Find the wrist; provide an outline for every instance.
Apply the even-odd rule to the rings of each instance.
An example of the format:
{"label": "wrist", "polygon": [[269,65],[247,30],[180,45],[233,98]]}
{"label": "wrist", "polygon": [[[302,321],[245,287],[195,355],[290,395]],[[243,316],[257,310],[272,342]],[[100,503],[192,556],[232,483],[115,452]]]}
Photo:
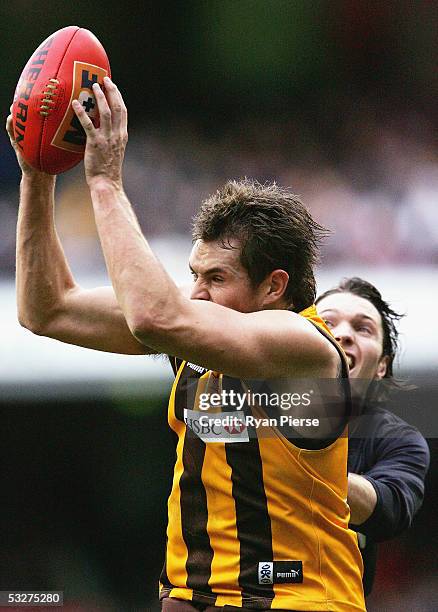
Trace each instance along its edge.
{"label": "wrist", "polygon": [[108,177],[102,176],[97,176],[91,178],[87,180],[88,185],[91,192],[108,191],[119,192],[123,192],[123,185],[121,180],[115,180]]}
{"label": "wrist", "polygon": [[55,184],[56,180],[56,175],[49,174],[36,170],[32,169],[30,170],[23,171],[22,176],[22,182],[34,184],[39,184],[43,185],[46,184],[50,185]]}
{"label": "wrist", "polygon": [[21,180],[21,185],[26,188],[47,190],[52,190],[56,183],[56,175],[52,175],[41,172],[36,170],[29,172],[23,172]]}

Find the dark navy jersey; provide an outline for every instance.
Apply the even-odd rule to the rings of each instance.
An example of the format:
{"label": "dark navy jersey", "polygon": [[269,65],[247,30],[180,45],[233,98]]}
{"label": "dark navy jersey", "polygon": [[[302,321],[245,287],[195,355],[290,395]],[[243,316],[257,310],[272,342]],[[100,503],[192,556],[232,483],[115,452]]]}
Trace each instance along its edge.
{"label": "dark navy jersey", "polygon": [[359,532],[359,541],[364,562],[364,589],[366,596],[371,592],[374,579],[377,555],[377,543],[393,538],[411,526],[414,516],[422,505],[424,494],[424,481],[429,466],[430,456],[429,449],[426,441],[419,431],[389,411],[375,405],[364,411],[363,415],[350,426],[350,434],[348,460],[348,471],[365,476],[371,483],[377,493],[377,504],[371,516],[360,526],[349,525]]}

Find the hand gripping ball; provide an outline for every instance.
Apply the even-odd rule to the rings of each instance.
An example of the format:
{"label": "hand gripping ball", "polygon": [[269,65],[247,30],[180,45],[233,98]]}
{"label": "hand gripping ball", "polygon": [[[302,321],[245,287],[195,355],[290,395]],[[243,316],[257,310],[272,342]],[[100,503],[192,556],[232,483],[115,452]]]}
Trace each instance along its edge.
{"label": "hand gripping ball", "polygon": [[84,131],[71,106],[72,99],[77,99],[81,102],[94,124],[98,126],[97,104],[91,88],[94,82],[103,83],[104,76],[111,76],[109,62],[104,48],[95,36],[88,30],[74,26],[68,26],[49,36],[35,51],[24,68],[16,88],[12,111],[14,135],[23,157],[32,167],[50,174],[59,174],[73,167],[83,159],[86,139]]}

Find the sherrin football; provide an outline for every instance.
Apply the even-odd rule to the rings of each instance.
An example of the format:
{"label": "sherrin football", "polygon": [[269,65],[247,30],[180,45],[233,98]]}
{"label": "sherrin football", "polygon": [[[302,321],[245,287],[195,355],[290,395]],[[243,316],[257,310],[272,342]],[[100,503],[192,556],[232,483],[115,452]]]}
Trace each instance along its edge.
{"label": "sherrin football", "polygon": [[102,85],[104,76],[111,76],[109,62],[104,48],[95,36],[88,30],[73,25],[57,31],[46,39],[35,51],[25,66],[16,88],[12,111],[14,136],[24,158],[32,167],[50,174],[59,174],[73,167],[83,159],[86,139],[84,131],[71,106],[72,99],[77,99],[81,102],[94,124],[98,126],[98,119],[96,102],[91,88],[94,81]]}

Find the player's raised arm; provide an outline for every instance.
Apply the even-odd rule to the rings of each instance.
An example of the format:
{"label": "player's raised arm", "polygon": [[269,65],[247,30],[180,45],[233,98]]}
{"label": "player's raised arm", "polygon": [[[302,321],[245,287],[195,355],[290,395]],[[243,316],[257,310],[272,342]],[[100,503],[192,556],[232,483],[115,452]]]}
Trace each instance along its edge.
{"label": "player's raised arm", "polygon": [[[84,160],[86,176],[91,193],[97,227],[109,274],[118,300],[132,333],[142,342],[160,352],[166,352],[235,377],[287,376],[293,372],[299,375],[335,376],[340,358],[330,342],[301,317],[286,310],[290,304],[284,295],[289,282],[289,274],[283,269],[272,270],[256,288],[240,262],[241,243],[230,249],[216,241],[198,241],[195,247],[193,269],[200,283],[213,290],[222,283],[225,290],[213,296],[207,291],[194,293],[192,301],[183,296],[154,255],[141,231],[122,184],[122,166],[127,137],[127,111],[120,93],[110,79],[104,78],[105,93],[97,83],[92,86],[99,110],[100,126],[96,128],[79,102],[73,100],[73,107],[87,135],[87,144]],[[313,222],[299,201],[284,203],[283,218],[293,220],[294,208],[303,218],[303,231],[309,230],[312,240]],[[272,205],[269,214],[279,214]]]}
{"label": "player's raised arm", "polygon": [[144,354],[149,350],[134,338],[129,329],[111,287],[84,290],[75,283],[56,231],[54,220],[54,194],[56,177],[33,169],[23,160],[13,134],[11,115],[7,120],[7,130],[22,170],[22,175],[17,234],[17,294],[18,316],[21,324],[35,333],[54,338],[66,342],[100,350],[132,354]]}

